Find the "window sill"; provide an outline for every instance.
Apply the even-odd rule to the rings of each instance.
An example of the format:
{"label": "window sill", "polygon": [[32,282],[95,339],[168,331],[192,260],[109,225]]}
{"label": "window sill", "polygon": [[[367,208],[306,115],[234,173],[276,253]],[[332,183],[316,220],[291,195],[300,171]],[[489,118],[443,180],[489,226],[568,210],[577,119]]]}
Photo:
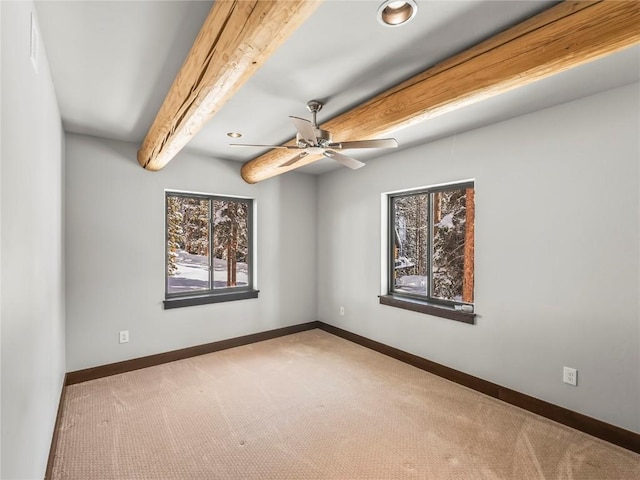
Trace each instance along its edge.
{"label": "window sill", "polygon": [[259,290],[247,290],[243,291],[195,296],[170,298],[164,300],[164,310],[169,309],[200,305],[248,299],[258,298]]}
{"label": "window sill", "polygon": [[459,311],[449,307],[434,304],[415,299],[391,295],[379,295],[380,304],[405,309],[412,311],[431,315],[470,324],[475,324],[475,313],[470,313]]}

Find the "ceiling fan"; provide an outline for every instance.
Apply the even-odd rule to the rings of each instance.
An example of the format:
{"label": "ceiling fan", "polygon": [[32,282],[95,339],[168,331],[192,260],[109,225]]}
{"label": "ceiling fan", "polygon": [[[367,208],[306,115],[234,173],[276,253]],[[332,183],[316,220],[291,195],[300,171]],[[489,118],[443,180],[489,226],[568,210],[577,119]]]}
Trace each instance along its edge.
{"label": "ceiling fan", "polygon": [[295,145],[270,145],[248,144],[230,144],[231,146],[246,147],[257,147],[280,148],[294,150],[301,150],[301,152],[293,158],[282,164],[278,167],[287,167],[293,165],[310,154],[319,154],[332,159],[352,169],[357,169],[363,167],[365,163],[340,153],[335,150],[342,150],[362,148],[396,148],[398,144],[395,138],[333,142],[331,133],[318,127],[316,118],[317,112],[322,109],[323,103],[316,100],[307,102],[307,108],[312,114],[312,121],[293,116],[289,117],[297,132]]}

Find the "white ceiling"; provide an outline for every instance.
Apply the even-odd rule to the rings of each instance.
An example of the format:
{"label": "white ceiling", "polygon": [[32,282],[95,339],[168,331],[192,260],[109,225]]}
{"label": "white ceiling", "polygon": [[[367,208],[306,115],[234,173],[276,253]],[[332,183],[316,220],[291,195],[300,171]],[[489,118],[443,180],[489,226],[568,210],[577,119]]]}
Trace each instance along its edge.
{"label": "white ceiling", "polygon": [[[394,28],[384,27],[377,22],[375,14],[381,0],[326,1],[259,70],[185,148],[214,157],[245,162],[266,150],[230,147],[225,132],[238,131],[244,134],[241,143],[280,144],[294,136],[294,130],[287,117],[292,115],[310,118],[305,106],[307,100],[318,99],[327,103],[317,117],[320,123],[354,106],[409,77],[554,4],[547,1],[420,1],[417,17],[405,26]],[[41,31],[57,94],[66,131],[141,143],[213,2],[197,1],[43,1],[36,3]],[[640,80],[640,46],[632,48],[552,77],[436,118],[394,134],[402,149]],[[334,161],[324,159],[299,170],[310,173],[322,173],[338,167]],[[386,154],[385,150],[353,150],[349,154],[363,161]],[[334,131],[334,140],[356,140],[342,138]]]}

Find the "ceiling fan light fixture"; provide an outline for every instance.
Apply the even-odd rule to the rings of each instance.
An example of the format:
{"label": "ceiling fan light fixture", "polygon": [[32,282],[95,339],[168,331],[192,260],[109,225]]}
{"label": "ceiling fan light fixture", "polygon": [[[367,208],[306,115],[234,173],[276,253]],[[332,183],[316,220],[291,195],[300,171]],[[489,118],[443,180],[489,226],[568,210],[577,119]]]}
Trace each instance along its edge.
{"label": "ceiling fan light fixture", "polygon": [[226,135],[231,138],[239,138],[243,136],[242,133],[236,132],[227,132]]}
{"label": "ceiling fan light fixture", "polygon": [[378,21],[383,25],[393,27],[402,25],[407,23],[415,17],[418,8],[416,2],[413,0],[387,0],[378,7],[377,15]]}

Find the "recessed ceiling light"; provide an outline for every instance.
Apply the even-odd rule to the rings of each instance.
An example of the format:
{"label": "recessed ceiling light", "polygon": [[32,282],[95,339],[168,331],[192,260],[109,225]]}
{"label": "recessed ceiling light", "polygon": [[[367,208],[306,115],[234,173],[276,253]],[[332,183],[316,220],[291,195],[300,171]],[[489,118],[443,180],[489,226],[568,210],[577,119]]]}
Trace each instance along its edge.
{"label": "recessed ceiling light", "polygon": [[380,23],[386,26],[398,26],[406,23],[413,19],[417,12],[417,3],[413,0],[387,0],[378,8],[377,17]]}
{"label": "recessed ceiling light", "polygon": [[233,138],[238,138],[242,137],[242,133],[236,132],[230,132],[226,133],[227,136]]}

